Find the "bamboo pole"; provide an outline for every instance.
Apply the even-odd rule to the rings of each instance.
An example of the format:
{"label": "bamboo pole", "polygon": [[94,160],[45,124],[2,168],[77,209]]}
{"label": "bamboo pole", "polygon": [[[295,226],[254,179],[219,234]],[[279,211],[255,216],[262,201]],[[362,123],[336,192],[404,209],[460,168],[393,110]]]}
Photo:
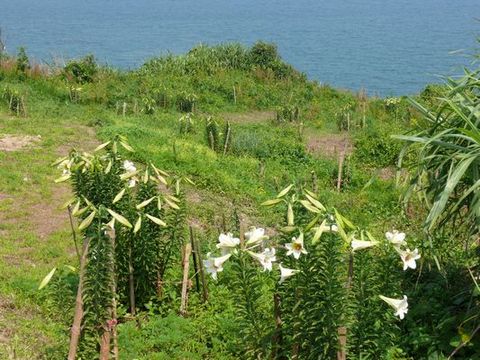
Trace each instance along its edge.
{"label": "bamboo pole", "polygon": [[194,238],[195,245],[195,249],[197,249],[196,253],[199,265],[199,270],[202,286],[202,291],[203,303],[207,302],[208,298],[208,289],[205,276],[204,269],[202,261],[202,256],[200,248],[198,241]]}
{"label": "bamboo pole", "polygon": [[343,151],[339,154],[338,166],[338,170],[337,187],[337,191],[340,191],[341,189],[342,180],[343,170],[344,161],[346,152],[347,144],[345,143]]}
{"label": "bamboo pole", "polygon": [[113,349],[114,359],[119,360],[118,336],[117,327],[117,305],[116,301],[117,283],[115,263],[115,257],[116,235],[115,230],[113,227],[109,233],[111,241],[112,251],[111,257],[112,265],[111,273],[112,271],[112,282],[111,286],[112,294],[112,318],[108,326],[111,332],[113,340]]}
{"label": "bamboo pole", "polygon": [[281,358],[280,354],[282,347],[283,340],[282,331],[281,308],[281,301],[279,293],[275,293],[273,297],[274,307],[275,332],[273,340],[273,346],[272,359],[277,359]]}
{"label": "bamboo pole", "polygon": [[196,286],[197,292],[201,293],[200,292],[200,285],[199,272],[197,260],[197,254],[198,250],[196,246],[193,231],[193,229],[190,225],[189,229],[191,246],[192,247],[193,259],[194,268],[195,274]]}
{"label": "bamboo pole", "polygon": [[109,329],[105,327],[102,335],[100,341],[100,349],[99,360],[108,360],[110,357],[110,345],[111,335]]}
{"label": "bamboo pole", "polygon": [[342,327],[344,326],[338,328],[338,334],[339,348],[337,354],[337,360],[346,360],[346,349],[347,335],[347,331],[346,327]]}
{"label": "bamboo pole", "polygon": [[227,131],[225,136],[225,140],[223,152],[223,155],[226,155],[228,148],[230,140],[231,134],[231,126],[230,122],[227,122]]}
{"label": "bamboo pole", "polygon": [[135,294],[134,283],[134,275],[133,273],[134,271],[132,263],[132,252],[130,247],[129,252],[129,289],[130,307],[130,311],[132,316],[135,316],[136,314]]}
{"label": "bamboo pole", "polygon": [[189,262],[192,249],[191,244],[187,243],[184,248],[183,261],[183,276],[182,287],[181,298],[180,315],[185,317],[187,310],[188,293],[189,271]]}
{"label": "bamboo pole", "polygon": [[75,360],[80,336],[81,332],[81,325],[83,318],[83,287],[87,257],[89,247],[90,239],[86,238],[83,245],[83,249],[80,261],[79,278],[79,284],[77,290],[74,318],[72,326],[70,331],[71,333],[69,349],[68,360]]}

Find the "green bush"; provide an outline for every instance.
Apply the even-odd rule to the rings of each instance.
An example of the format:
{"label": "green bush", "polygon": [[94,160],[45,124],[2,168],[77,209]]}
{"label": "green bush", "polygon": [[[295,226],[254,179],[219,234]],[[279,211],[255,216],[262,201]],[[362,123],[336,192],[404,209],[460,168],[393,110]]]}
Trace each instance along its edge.
{"label": "green bush", "polygon": [[93,55],[88,55],[83,58],[79,60],[73,60],[68,63],[65,67],[63,71],[65,78],[69,81],[73,81],[77,83],[82,84],[93,82],[94,78],[97,73],[98,69],[96,61]]}
{"label": "green bush", "polygon": [[18,51],[16,62],[16,68],[19,73],[25,73],[29,68],[30,70],[30,62],[25,49],[24,47],[20,47]]}
{"label": "green bush", "polygon": [[396,165],[397,160],[403,145],[397,140],[390,138],[394,132],[391,129],[381,126],[373,128],[368,128],[364,131],[357,133],[354,138],[355,151],[354,152],[354,159],[358,162],[370,166],[378,168],[392,166]]}
{"label": "green bush", "polygon": [[250,63],[255,66],[259,66],[265,68],[269,68],[273,63],[279,59],[278,49],[276,45],[271,43],[267,43],[262,41],[258,41],[250,48],[249,55]]}

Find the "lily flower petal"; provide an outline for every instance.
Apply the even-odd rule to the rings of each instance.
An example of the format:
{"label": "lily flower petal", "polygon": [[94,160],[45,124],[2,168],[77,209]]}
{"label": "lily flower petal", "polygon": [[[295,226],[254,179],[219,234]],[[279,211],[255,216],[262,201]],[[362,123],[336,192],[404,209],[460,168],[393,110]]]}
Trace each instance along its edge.
{"label": "lily flower petal", "polygon": [[232,233],[223,234],[222,232],[219,237],[219,242],[216,246],[217,248],[222,250],[222,255],[225,255],[232,252],[234,248],[240,244],[240,239],[238,238],[234,238],[232,234]]}
{"label": "lily flower petal", "polygon": [[223,264],[231,255],[232,254],[228,254],[224,256],[220,257],[215,257],[211,256],[211,252],[207,254],[207,259],[203,261],[204,266],[207,272],[207,273],[211,274],[212,278],[216,280],[217,280],[217,273],[223,271]]}
{"label": "lily flower petal", "polygon": [[304,247],[304,236],[301,232],[298,238],[294,237],[291,239],[294,240],[290,243],[285,244],[285,248],[287,249],[287,256],[293,255],[295,259],[299,259],[302,253],[303,254],[308,254],[308,253]]}
{"label": "lily flower petal", "polygon": [[284,268],[280,263],[279,265],[281,276],[279,282],[279,284],[283,283],[286,279],[296,274],[296,273],[300,271],[298,270],[286,268]]}
{"label": "lily flower petal", "polygon": [[402,232],[396,231],[398,230],[394,230],[391,232],[386,232],[386,236],[387,240],[391,242],[394,246],[399,247],[406,244],[405,238],[406,236],[406,234]]}
{"label": "lily flower petal", "polygon": [[259,261],[264,268],[264,271],[271,271],[272,269],[272,263],[276,261],[275,250],[275,248],[267,248],[260,254],[249,251],[248,252],[252,257]]}
{"label": "lily flower petal", "polygon": [[419,253],[417,248],[415,248],[412,252],[411,250],[407,248],[406,250],[402,250],[398,249],[397,250],[400,255],[401,259],[403,263],[403,269],[405,272],[408,268],[415,269],[416,269],[416,260],[420,259],[422,257]]}
{"label": "lily flower petal", "polygon": [[133,162],[129,161],[130,160],[125,160],[123,163],[123,167],[128,173],[132,173],[136,171],[136,167],[134,166]]}
{"label": "lily flower petal", "polygon": [[354,239],[351,242],[352,251],[355,251],[365,249],[377,245],[377,242],[371,241],[366,241]]}
{"label": "lily flower petal", "polygon": [[246,243],[247,247],[249,245],[254,245],[259,243],[264,240],[268,239],[268,236],[265,235],[265,230],[262,228],[258,228],[252,227],[249,232],[244,233],[246,239],[247,239]]}
{"label": "lily flower petal", "polygon": [[379,296],[379,297],[393,308],[395,309],[395,315],[399,317],[402,320],[405,316],[405,315],[408,311],[408,305],[407,296],[405,295],[404,294],[403,299],[396,299],[390,298],[380,295]]}

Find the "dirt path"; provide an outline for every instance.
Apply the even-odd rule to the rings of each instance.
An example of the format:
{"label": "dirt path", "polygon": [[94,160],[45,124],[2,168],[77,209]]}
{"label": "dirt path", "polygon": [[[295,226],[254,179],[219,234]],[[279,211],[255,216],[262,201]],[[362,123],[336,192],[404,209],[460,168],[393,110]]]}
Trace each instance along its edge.
{"label": "dirt path", "polygon": [[250,111],[252,112],[238,113],[225,113],[221,114],[221,117],[234,123],[254,123],[270,121],[274,120],[276,115],[274,111]]}
{"label": "dirt path", "polygon": [[[80,120],[69,121],[28,118],[17,119],[0,114],[0,127],[3,131],[0,135],[0,359],[9,359],[14,352],[17,359],[33,359],[47,347],[55,345],[66,333],[58,330],[62,325],[57,323],[43,304],[38,303],[41,296],[37,289],[40,281],[54,266],[75,265],[75,255],[67,212],[59,208],[72,196],[68,184],[55,184],[53,180],[59,176],[59,170],[50,165],[58,156],[67,155],[72,146],[80,150],[93,150],[99,143],[92,128],[82,125]],[[32,129],[40,131],[41,135],[31,134]]]}

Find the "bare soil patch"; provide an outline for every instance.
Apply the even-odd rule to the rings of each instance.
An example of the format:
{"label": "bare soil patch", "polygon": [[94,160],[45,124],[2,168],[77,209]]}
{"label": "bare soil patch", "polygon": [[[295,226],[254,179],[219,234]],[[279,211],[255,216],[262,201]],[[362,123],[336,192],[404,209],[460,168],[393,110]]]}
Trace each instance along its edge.
{"label": "bare soil patch", "polygon": [[39,142],[41,139],[40,135],[36,136],[24,135],[12,135],[4,134],[0,136],[0,151],[4,151],[8,152],[17,151],[34,144]]}
{"label": "bare soil patch", "polygon": [[353,145],[352,141],[348,135],[344,134],[327,134],[323,136],[318,136],[318,135],[309,137],[307,141],[307,151],[313,154],[327,157],[331,158],[335,158],[339,154],[345,152],[346,156],[353,152]]}
{"label": "bare soil patch", "polygon": [[59,146],[57,152],[59,156],[64,156],[68,155],[71,150],[74,149],[81,151],[93,152],[93,151],[100,143],[96,136],[95,129],[91,127],[79,125],[71,126],[75,128],[75,133],[81,134],[83,135],[73,137],[68,139],[65,143]]}
{"label": "bare soil patch", "polygon": [[47,237],[54,232],[65,227],[68,222],[68,217],[67,210],[62,210],[58,208],[67,200],[70,192],[66,185],[57,186],[57,190],[53,192],[52,198],[48,201],[44,201],[37,203],[30,207],[30,221],[35,230],[36,234],[42,239]]}
{"label": "bare soil patch", "polygon": [[385,167],[387,168],[382,168],[378,170],[378,177],[383,180],[390,180],[395,178],[396,174],[396,169],[393,167]]}
{"label": "bare soil patch", "polygon": [[224,119],[236,123],[255,123],[269,121],[275,119],[276,114],[272,111],[252,111],[254,112],[238,113],[226,113],[220,114]]}

